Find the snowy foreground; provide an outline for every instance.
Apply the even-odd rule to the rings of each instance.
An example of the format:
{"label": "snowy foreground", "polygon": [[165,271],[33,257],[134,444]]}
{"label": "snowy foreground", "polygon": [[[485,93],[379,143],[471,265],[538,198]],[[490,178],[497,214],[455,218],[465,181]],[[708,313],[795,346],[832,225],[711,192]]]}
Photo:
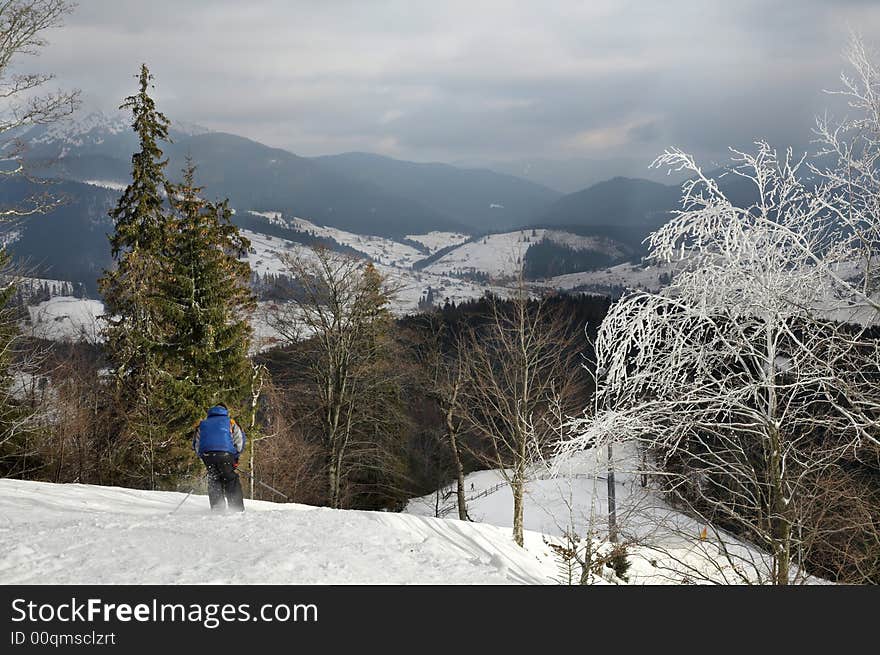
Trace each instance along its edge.
{"label": "snowy foreground", "polygon": [[[667,584],[760,584],[768,580],[771,561],[763,552],[729,534],[702,523],[671,508],[649,488],[642,488],[637,456],[625,445],[616,450],[616,500],[619,540],[626,544],[630,566],[624,582],[605,570],[605,578],[594,578],[594,583]],[[524,492],[524,528],[533,535],[542,535],[543,539],[565,544],[563,537],[567,531],[583,538],[594,534],[593,542],[602,547],[609,545],[603,539],[607,533],[607,466],[604,454],[589,449],[562,463],[551,461],[534,467]],[[512,493],[498,470],[473,472],[465,478],[468,512],[473,521],[509,528],[512,524]],[[422,516],[458,517],[453,485],[436,493],[411,500],[405,511]],[[814,584],[827,582],[808,576],[804,581],[794,572],[792,582]],[[556,582],[560,581],[560,561],[557,556]],[[533,547],[526,536],[526,548]]]}
{"label": "snowy foreground", "polygon": [[[506,528],[384,512],[347,511],[247,500],[245,514],[211,515],[206,496],[192,495],[177,512],[171,514],[186,494],[71,484],[56,484],[0,479],[0,553],[0,584],[532,584],[553,583],[554,564],[514,545]],[[541,544],[540,536],[532,534],[529,540]]]}
{"label": "snowy foreground", "polygon": [[[481,471],[467,477],[471,522],[459,521],[449,499],[436,494],[411,501],[406,513],[354,511],[246,500],[245,514],[211,514],[206,496],[193,495],[175,512],[185,493],[0,479],[0,584],[557,584],[564,579],[560,559],[548,545],[571,528],[584,537],[592,524],[600,538],[604,530],[605,481],[598,475],[600,462],[588,453],[568,464],[553,477],[538,470],[526,493],[524,550],[512,543],[510,528],[510,492],[496,471]],[[622,528],[633,544],[628,551],[631,565],[624,582],[607,569],[592,579],[597,584],[743,583],[742,575],[755,582],[766,563],[757,550],[712,530],[701,535],[704,527],[663,505],[637,483],[636,477],[620,470],[617,494]],[[720,556],[720,538],[735,562]],[[433,518],[439,507],[444,518]]]}

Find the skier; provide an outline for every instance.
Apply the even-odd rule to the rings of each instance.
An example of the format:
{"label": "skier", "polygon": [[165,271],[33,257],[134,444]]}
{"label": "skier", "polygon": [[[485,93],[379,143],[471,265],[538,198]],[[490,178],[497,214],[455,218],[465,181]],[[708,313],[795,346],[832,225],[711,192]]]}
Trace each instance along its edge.
{"label": "skier", "polygon": [[208,410],[206,418],[199,423],[193,438],[193,448],[207,468],[209,501],[212,510],[224,511],[227,507],[231,510],[244,511],[243,497],[240,480],[236,470],[240,455],[246,443],[246,437],[243,431],[229,415],[228,409],[224,403],[220,403]]}

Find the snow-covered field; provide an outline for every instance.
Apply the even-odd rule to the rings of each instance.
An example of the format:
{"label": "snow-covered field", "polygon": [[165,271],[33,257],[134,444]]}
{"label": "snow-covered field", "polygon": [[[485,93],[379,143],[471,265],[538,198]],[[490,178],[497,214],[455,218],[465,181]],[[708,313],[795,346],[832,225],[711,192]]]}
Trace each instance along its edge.
{"label": "snow-covered field", "polygon": [[[391,287],[396,290],[392,311],[398,315],[417,312],[419,301],[430,287],[433,291],[436,302],[441,303],[447,298],[455,303],[483,296],[487,289],[502,295],[509,290],[468,281],[449,275],[416,270],[379,263],[376,269],[387,278]],[[253,252],[248,254],[247,258],[253,270],[259,274],[283,274],[287,271],[281,260],[281,255],[289,255],[295,257],[309,257],[311,253],[310,248],[301,244],[276,237],[264,235],[247,230],[242,230],[242,234],[250,240]]]}
{"label": "snow-covered field", "polygon": [[432,254],[448,246],[462,244],[470,238],[467,234],[453,232],[433,231],[425,234],[406,235],[406,239],[419,243],[423,246]]}
{"label": "snow-covered field", "polygon": [[260,275],[268,274],[277,275],[286,273],[287,269],[281,259],[282,255],[287,255],[296,257],[307,256],[309,249],[301,244],[269,235],[260,234],[243,228],[240,233],[251,242],[251,250],[246,257],[252,271]]}
{"label": "snow-covered field", "polygon": [[493,278],[515,278],[521,270],[523,259],[530,247],[545,240],[569,247],[579,251],[590,250],[603,253],[616,258],[623,257],[625,253],[611,240],[598,237],[582,236],[563,231],[538,228],[488,235],[459,246],[425,268],[428,272],[445,274],[484,273]]}
{"label": "snow-covered field", "polygon": [[520,231],[485,236],[475,241],[466,243],[456,248],[428,266],[423,270],[436,274],[448,274],[481,272],[493,277],[515,277],[522,266],[522,259],[531,244],[527,239],[531,239],[536,242],[540,240],[539,236],[531,236],[531,231]]}
{"label": "snow-covered field", "polygon": [[330,238],[341,244],[345,245],[365,254],[375,262],[395,267],[409,268],[417,261],[424,258],[425,254],[413,247],[384,237],[357,234],[331,227],[317,225],[307,220],[296,217],[289,219],[283,218],[280,212],[258,212],[250,210],[250,213],[266,218],[271,222],[295,230],[311,234],[318,237]]}
{"label": "snow-covered field", "polygon": [[[0,549],[0,584],[551,584],[553,561],[513,545],[507,530],[493,526],[391,513],[336,510],[298,505],[246,500],[244,514],[213,515],[205,496],[193,495],[174,513],[186,494],[71,484],[66,485],[5,479],[0,480]],[[543,548],[540,535],[529,534],[529,542]]]}
{"label": "snow-covered field", "polygon": [[672,265],[644,265],[628,263],[623,263],[608,268],[562,275],[551,278],[546,281],[547,285],[558,289],[569,290],[578,288],[593,289],[605,289],[611,287],[640,288],[651,291],[658,291],[661,286],[661,276],[668,275],[672,269]]}
{"label": "snow-covered field", "polygon": [[103,321],[99,318],[104,312],[104,306],[100,301],[63,296],[57,296],[28,308],[30,316],[30,326],[26,327],[26,331],[36,337],[56,341],[83,340],[95,343],[99,341]]}
{"label": "snow-covered field", "polygon": [[[730,535],[700,523],[669,507],[650,489],[641,487],[637,460],[632,450],[624,447],[615,450],[616,471],[615,490],[620,541],[631,543],[628,550],[631,565],[627,575],[629,584],[672,584],[693,583],[744,584],[746,580],[753,583],[768,575],[769,559],[757,549]],[[524,494],[524,528],[535,533],[559,538],[568,530],[582,537],[592,534],[601,542],[607,534],[607,464],[602,452],[586,449],[570,460],[557,465],[552,461],[534,468]],[[465,480],[469,516],[475,521],[512,528],[512,493],[499,472],[495,470],[472,472]],[[439,504],[441,515],[458,523],[453,485],[433,494],[411,500],[405,511],[422,516],[435,516]],[[823,581],[810,579],[813,584]]]}

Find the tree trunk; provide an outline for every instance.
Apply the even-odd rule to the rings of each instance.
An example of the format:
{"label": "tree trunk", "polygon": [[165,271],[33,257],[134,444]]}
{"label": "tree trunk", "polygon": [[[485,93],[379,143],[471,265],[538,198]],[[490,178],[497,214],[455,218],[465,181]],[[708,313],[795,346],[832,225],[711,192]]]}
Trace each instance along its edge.
{"label": "tree trunk", "polygon": [[511,482],[511,487],[513,494],[514,507],[513,528],[513,537],[516,544],[522,547],[524,543],[523,532],[523,507],[524,481],[522,477],[519,473],[515,473],[515,477]]}
{"label": "tree trunk", "polygon": [[772,540],[773,566],[772,577],[774,585],[788,585],[790,578],[791,532],[791,523],[788,517],[788,507],[785,499],[779,436],[778,430],[771,428],[770,479],[771,486],[770,493],[770,505],[769,509],[770,531]]}
{"label": "tree trunk", "polygon": [[453,406],[450,404],[447,409],[446,414],[446,423],[448,436],[457,478],[457,502],[459,519],[464,521],[469,520],[467,512],[467,503],[465,494],[464,473],[463,467],[457,446],[456,432],[453,417]]}
{"label": "tree trunk", "polygon": [[608,449],[607,489],[608,501],[608,537],[610,542],[615,543],[617,539],[616,502],[616,493],[612,446],[609,442]]}
{"label": "tree trunk", "polygon": [[791,539],[791,526],[785,493],[785,485],[783,468],[782,441],[777,417],[776,368],[776,348],[774,339],[775,327],[772,317],[767,319],[765,384],[767,384],[767,414],[769,445],[769,514],[773,567],[772,576],[774,585],[789,585]]}
{"label": "tree trunk", "polygon": [[251,439],[250,446],[250,460],[249,464],[250,474],[250,499],[254,501],[255,485],[255,478],[256,474],[255,465],[255,440]]}
{"label": "tree trunk", "polygon": [[329,457],[328,475],[329,495],[329,506],[334,509],[339,509],[339,475],[338,458],[336,448],[332,447]]}

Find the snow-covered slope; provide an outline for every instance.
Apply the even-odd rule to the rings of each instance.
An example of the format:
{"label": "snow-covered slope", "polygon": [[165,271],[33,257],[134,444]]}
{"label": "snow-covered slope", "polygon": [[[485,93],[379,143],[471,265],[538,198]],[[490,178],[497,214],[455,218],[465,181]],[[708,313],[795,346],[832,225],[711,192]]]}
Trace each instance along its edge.
{"label": "snow-covered slope", "polygon": [[658,291],[673,271],[673,267],[669,264],[655,265],[646,265],[625,263],[594,271],[587,271],[557,276],[546,281],[546,285],[559,289],[569,290],[574,289],[603,291],[613,287],[634,288],[638,287],[650,291]]}
{"label": "snow-covered slope", "polygon": [[39,129],[32,130],[33,134],[29,134],[31,143],[36,144],[61,143],[69,147],[80,147],[87,144],[98,145],[102,143],[107,136],[119,134],[131,129],[129,125],[131,121],[121,112],[106,113],[98,111],[76,115],[66,120],[56,122]]}
{"label": "snow-covered slope", "polygon": [[[633,449],[624,446],[615,449],[617,519],[622,542],[629,543],[628,556],[631,565],[627,576],[630,584],[660,584],[707,583],[742,584],[745,578],[752,582],[768,578],[770,559],[753,546],[684,515],[667,505],[649,488],[642,488],[637,457]],[[538,534],[560,537],[567,531],[573,531],[583,538],[593,533],[595,542],[601,544],[607,535],[607,466],[604,453],[590,449],[563,463],[551,461],[533,468],[524,493],[524,528]],[[475,521],[508,528],[512,526],[512,493],[498,470],[472,472],[465,480],[469,516]],[[411,500],[405,511],[422,516],[434,516],[438,513],[448,518],[457,517],[454,488],[450,486],[433,494]],[[824,581],[809,577],[811,584]]]}
{"label": "snow-covered slope", "polygon": [[427,272],[438,274],[471,273],[481,272],[493,277],[514,277],[521,268],[522,260],[531,244],[531,240],[540,241],[540,235],[531,236],[531,231],[520,231],[485,236],[478,240],[466,243],[456,248],[425,268]]}
{"label": "snow-covered slope", "polygon": [[115,191],[124,191],[127,187],[126,183],[109,180],[83,180],[83,183],[93,186],[104,188]]}
{"label": "snow-covered slope", "polygon": [[343,245],[348,246],[364,254],[377,263],[396,267],[407,268],[411,267],[414,262],[424,258],[425,254],[410,245],[405,244],[383,237],[368,235],[362,235],[331,227],[317,225],[305,219],[297,217],[285,220],[280,212],[264,212],[250,211],[249,213],[260,216],[267,219],[271,222],[300,232],[304,232],[317,237],[330,238]]}
{"label": "snow-covered slope", "polygon": [[99,341],[103,322],[100,317],[104,312],[104,306],[100,301],[63,296],[58,296],[28,308],[30,316],[30,326],[25,328],[32,335],[39,338],[58,341],[83,340],[94,343]]}
{"label": "snow-covered slope", "polygon": [[407,239],[418,243],[423,246],[432,254],[448,246],[461,244],[468,240],[469,236],[465,234],[456,232],[433,231],[425,234],[406,235]]}
{"label": "snow-covered slope", "polygon": [[[398,315],[417,312],[420,299],[427,293],[428,288],[432,289],[436,302],[441,303],[446,299],[458,303],[465,300],[482,297],[487,289],[503,296],[510,290],[471,282],[448,275],[410,269],[406,267],[395,266],[379,263],[376,269],[388,279],[391,286],[396,289],[392,310]],[[277,237],[260,234],[249,230],[242,230],[242,234],[250,240],[252,252],[247,255],[247,259],[253,271],[259,274],[285,274],[286,268],[281,260],[282,255],[297,257],[311,257],[311,250],[307,246]]]}
{"label": "snow-covered slope", "polygon": [[515,278],[521,269],[524,258],[529,248],[543,241],[548,241],[571,248],[577,251],[594,251],[616,258],[626,255],[619,246],[608,238],[578,235],[560,230],[538,228],[488,235],[459,246],[425,268],[427,272],[450,274],[473,273],[484,273],[493,278]]}
{"label": "snow-covered slope", "polygon": [[[508,530],[493,526],[391,513],[336,510],[247,500],[244,514],[213,515],[204,496],[193,495],[174,513],[186,494],[71,484],[64,485],[4,479],[0,481],[0,553],[0,584],[405,584],[538,584],[552,582],[553,562],[512,544]],[[529,542],[541,545],[540,535],[529,534]]]}
{"label": "snow-covered slope", "polygon": [[[80,112],[65,120],[34,128],[25,137],[33,144],[64,144],[65,152],[71,149],[90,145],[94,146],[102,144],[106,139],[119,134],[129,134],[131,130],[131,116],[121,111],[106,112],[102,111]],[[206,128],[188,122],[174,121],[171,128],[176,133],[191,136],[208,132]]]}

